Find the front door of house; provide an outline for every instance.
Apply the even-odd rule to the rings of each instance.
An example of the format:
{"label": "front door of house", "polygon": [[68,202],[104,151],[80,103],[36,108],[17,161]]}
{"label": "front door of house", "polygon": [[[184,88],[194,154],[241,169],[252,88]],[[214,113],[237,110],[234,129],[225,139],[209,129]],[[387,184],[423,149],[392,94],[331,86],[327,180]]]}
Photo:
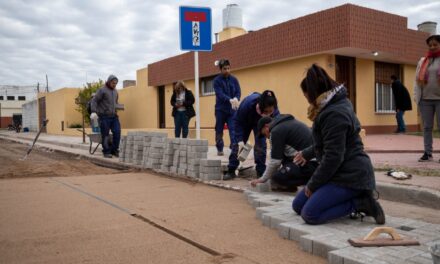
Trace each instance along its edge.
{"label": "front door of house", "polygon": [[354,57],[340,56],[336,54],[336,81],[339,83],[344,84],[347,89],[348,94],[348,98],[349,98],[352,104],[355,111],[356,111],[356,86],[355,71],[356,61]]}

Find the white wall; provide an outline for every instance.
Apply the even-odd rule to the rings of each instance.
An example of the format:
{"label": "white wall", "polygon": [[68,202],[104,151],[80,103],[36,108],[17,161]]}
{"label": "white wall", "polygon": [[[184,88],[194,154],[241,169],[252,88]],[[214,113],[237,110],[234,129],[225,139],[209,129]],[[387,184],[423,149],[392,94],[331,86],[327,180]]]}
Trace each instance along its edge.
{"label": "white wall", "polygon": [[36,99],[32,101],[22,105],[22,117],[23,121],[22,122],[22,127],[28,127],[30,131],[34,132],[38,130],[38,104]]}

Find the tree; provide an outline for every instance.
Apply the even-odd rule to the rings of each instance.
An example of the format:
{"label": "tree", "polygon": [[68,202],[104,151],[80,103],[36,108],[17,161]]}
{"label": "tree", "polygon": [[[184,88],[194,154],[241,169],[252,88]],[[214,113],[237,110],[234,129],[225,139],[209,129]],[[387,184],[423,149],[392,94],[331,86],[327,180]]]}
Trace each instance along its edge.
{"label": "tree", "polygon": [[80,90],[78,95],[75,100],[75,102],[77,106],[76,110],[82,114],[84,119],[87,124],[90,124],[90,117],[87,111],[87,105],[91,98],[91,95],[96,92],[99,88],[103,86],[104,82],[102,80],[98,80],[100,81],[89,83],[88,83]]}

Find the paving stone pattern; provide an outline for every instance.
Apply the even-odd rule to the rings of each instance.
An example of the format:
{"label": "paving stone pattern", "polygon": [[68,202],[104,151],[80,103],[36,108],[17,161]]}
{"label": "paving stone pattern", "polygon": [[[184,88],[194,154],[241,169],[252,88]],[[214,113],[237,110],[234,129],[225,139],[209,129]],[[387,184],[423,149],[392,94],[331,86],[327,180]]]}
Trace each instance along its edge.
{"label": "paving stone pattern", "polygon": [[256,210],[256,215],[264,225],[277,230],[281,237],[298,242],[303,250],[312,254],[326,258],[330,264],[357,264],[361,263],[394,264],[414,263],[427,264],[433,263],[432,257],[429,251],[429,247],[440,242],[440,225],[433,224],[417,220],[386,216],[386,225],[394,228],[403,236],[416,239],[420,242],[420,246],[365,247],[361,248],[352,247],[347,240],[351,238],[360,238],[366,236],[375,226],[374,219],[367,217],[363,220],[346,218],[337,220],[323,225],[308,225],[290,208],[294,196],[267,192],[257,192],[256,188],[244,192],[248,201]]}

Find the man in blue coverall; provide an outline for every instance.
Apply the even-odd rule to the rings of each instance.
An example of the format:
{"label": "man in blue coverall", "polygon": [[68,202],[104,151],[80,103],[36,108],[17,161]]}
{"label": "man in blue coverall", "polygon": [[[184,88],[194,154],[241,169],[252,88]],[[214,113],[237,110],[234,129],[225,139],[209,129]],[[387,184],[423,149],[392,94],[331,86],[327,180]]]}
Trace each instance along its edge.
{"label": "man in blue coverall", "polygon": [[230,74],[230,62],[226,59],[221,59],[218,64],[221,73],[213,80],[216,98],[215,111],[216,122],[215,127],[217,152],[219,156],[223,155],[224,142],[223,141],[223,134],[224,124],[226,123],[228,127],[231,145],[233,144],[234,136],[234,131],[233,116],[236,110],[238,109],[241,92],[240,86],[238,80]]}

